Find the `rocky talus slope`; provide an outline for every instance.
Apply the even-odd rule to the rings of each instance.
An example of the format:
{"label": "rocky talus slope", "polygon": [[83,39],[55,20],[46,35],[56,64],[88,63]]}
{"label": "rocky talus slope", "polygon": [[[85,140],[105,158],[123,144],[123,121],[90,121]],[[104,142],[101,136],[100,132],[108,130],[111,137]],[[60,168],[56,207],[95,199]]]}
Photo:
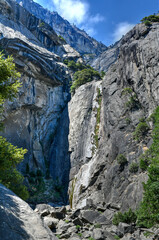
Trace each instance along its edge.
{"label": "rocky talus slope", "polygon": [[[5,240],[13,239],[11,235],[5,236],[6,224],[15,239],[22,239],[21,235],[25,229],[24,239],[55,239],[48,229],[44,230],[42,220],[61,239],[113,240],[120,238],[124,240],[145,240],[144,229],[131,225],[121,223],[118,227],[112,225],[112,218],[117,211],[126,211],[130,208],[136,210],[143,197],[143,182],[147,182],[148,175],[139,168],[139,158],[152,144],[151,132],[153,127],[150,121],[148,131],[137,140],[133,137],[135,130],[139,123],[147,119],[154,112],[159,102],[159,69],[158,65],[159,53],[159,23],[154,23],[150,26],[139,24],[122,38],[120,42],[107,49],[99,45],[79,30],[75,34],[68,22],[64,22],[57,13],[51,13],[33,2],[24,0],[21,5],[11,0],[0,0],[0,47],[6,55],[13,55],[17,69],[21,74],[22,87],[18,97],[15,101],[5,103],[4,130],[1,134],[14,144],[28,149],[25,159],[19,168],[25,176],[25,184],[35,180],[35,171],[40,170],[44,178],[49,176],[53,177],[48,185],[41,195],[40,203],[52,201],[49,205],[37,205],[34,212],[39,214],[37,218],[39,232],[29,226],[34,225],[34,221],[28,219],[33,213],[29,207],[11,192],[2,186],[0,194],[0,215],[3,220],[0,224],[0,239]],[[104,70],[106,74],[103,80],[89,82],[76,89],[75,93],[72,97],[69,90],[73,72],[64,64],[63,59],[71,59],[83,61],[80,54],[85,53],[102,54],[97,58],[93,59],[92,64],[98,70]],[[51,191],[51,198],[44,198],[44,191],[48,194],[48,188],[52,189],[54,185],[57,190],[56,194],[63,194],[62,205],[68,204],[67,190],[68,186],[70,206],[60,207],[55,204],[55,194]],[[8,216],[14,216],[18,226],[22,228],[22,232],[10,227],[10,221]],[[158,239],[157,229],[151,229],[149,240]],[[64,36],[76,50],[59,38],[56,32],[59,25],[59,34]],[[125,165],[118,164],[117,158],[121,153],[126,159]],[[36,12],[36,17],[20,5]],[[48,14],[47,23],[44,22],[44,14]],[[50,21],[54,17],[53,24],[54,30],[50,25]],[[132,172],[132,166],[137,167]],[[27,210],[27,216],[22,214]],[[25,170],[29,168],[30,174]],[[75,44],[77,37],[79,42]],[[34,204],[38,202],[36,197]]]}

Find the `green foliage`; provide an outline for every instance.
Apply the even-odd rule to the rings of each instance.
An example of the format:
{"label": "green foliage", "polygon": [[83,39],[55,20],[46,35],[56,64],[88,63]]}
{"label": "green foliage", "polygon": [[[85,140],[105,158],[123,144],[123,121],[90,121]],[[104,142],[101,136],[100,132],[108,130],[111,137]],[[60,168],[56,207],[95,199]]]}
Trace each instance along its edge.
{"label": "green foliage", "polygon": [[76,225],[76,229],[78,230],[82,227],[80,225]]}
{"label": "green foliage", "polygon": [[66,44],[66,40],[60,35],[58,36],[60,40],[64,41]]}
{"label": "green foliage", "polygon": [[[26,188],[23,184],[23,180],[24,180],[23,176],[17,171],[16,166],[22,161],[27,150],[20,148],[18,148],[10,143],[6,141],[6,139],[0,136],[0,182],[10,189],[20,197],[24,199],[27,199],[29,195]],[[2,53],[0,53],[0,117],[2,116],[3,108],[3,104],[5,100],[9,100],[11,101],[17,96],[18,90],[21,85],[19,81],[20,75],[17,71],[16,71],[14,62],[12,57],[7,57],[6,59]],[[2,129],[2,121],[0,121],[0,126]]]}
{"label": "green foliage", "polygon": [[147,20],[143,23],[147,26],[151,26],[152,25],[150,21],[148,20]]}
{"label": "green foliage", "polygon": [[8,99],[9,100],[11,101],[17,96],[18,90],[21,85],[19,81],[20,75],[17,71],[16,71],[14,62],[12,57],[7,57],[6,59],[2,53],[0,53],[0,110],[1,114],[3,110],[3,105],[4,101]]}
{"label": "green foliage", "polygon": [[74,79],[73,83],[71,87],[71,92],[73,92],[74,93],[76,88],[77,88],[82,85],[88,82],[93,81],[93,80],[95,76],[98,80],[102,78],[101,77],[99,73],[100,72],[95,71],[94,69],[88,68],[89,69],[84,69],[76,72],[74,75]]}
{"label": "green foliage", "polygon": [[69,61],[67,65],[71,70],[75,71],[79,70],[78,69],[75,62],[72,60],[73,61]]}
{"label": "green foliage", "polygon": [[1,136],[0,137],[0,182],[10,189],[19,196],[24,199],[27,199],[28,197],[28,193],[25,186],[21,183],[23,183],[23,176],[16,170],[16,166],[23,160],[24,156],[24,155],[27,151],[27,150],[13,146],[12,144],[7,142],[6,139]]}
{"label": "green foliage", "polygon": [[140,159],[140,165],[139,165],[141,170],[144,171],[146,171],[151,162],[148,155],[149,152],[147,150],[146,153],[141,156]]}
{"label": "green foliage", "polygon": [[118,164],[123,165],[125,165],[127,163],[127,159],[123,154],[119,154],[116,159],[118,163]]}
{"label": "green foliage", "polygon": [[136,173],[137,172],[139,167],[137,163],[134,162],[130,164],[129,171],[132,173]]}
{"label": "green foliage", "polygon": [[136,222],[137,218],[136,213],[134,213],[131,209],[131,207],[127,212],[123,213],[119,212],[114,215],[112,222],[114,225],[119,225],[120,222],[127,223],[127,224],[134,223]]}
{"label": "green foliage", "polygon": [[140,108],[140,104],[137,98],[137,96],[131,88],[127,87],[128,88],[124,88],[122,92],[122,96],[123,95],[129,96],[129,100],[126,102],[126,106],[128,109],[129,110],[137,109]]}
{"label": "green foliage", "polygon": [[94,228],[101,228],[102,226],[102,225],[98,223],[94,225]]}
{"label": "green foliage", "polygon": [[89,236],[88,240],[96,240],[94,238],[90,237]]}
{"label": "green foliage", "polygon": [[154,128],[152,134],[153,142],[149,149],[142,155],[141,159],[142,159],[146,162],[148,166],[147,168],[148,174],[148,178],[149,176],[147,183],[143,183],[144,189],[144,196],[137,214],[138,219],[137,221],[137,225],[149,228],[156,224],[159,224],[159,150],[158,152],[159,146],[159,105],[149,119],[152,120],[154,124]]}
{"label": "green foliage", "polygon": [[102,70],[100,74],[102,79],[103,77],[104,79],[104,77],[106,73],[103,71]]}
{"label": "green foliage", "polygon": [[155,15],[151,15],[147,17],[145,17],[140,21],[143,23],[147,26],[151,26],[151,23],[155,22],[159,22],[159,16],[154,14]]}
{"label": "green foliage", "polygon": [[78,233],[78,236],[81,237],[82,237],[82,233]]}
{"label": "green foliage", "polygon": [[99,130],[100,122],[100,117],[101,109],[102,97],[101,92],[99,87],[97,90],[97,96],[96,100],[98,103],[98,105],[96,117],[96,122],[94,136],[94,141],[96,148],[98,148],[98,144],[99,146],[98,141]]}
{"label": "green foliage", "polygon": [[42,22],[39,24],[40,29],[41,28],[45,26],[45,24],[46,23]]}
{"label": "green foliage", "polygon": [[116,235],[113,237],[117,240],[120,240],[120,237]]}
{"label": "green foliage", "polygon": [[132,94],[133,92],[134,91],[130,88],[129,87],[125,88],[122,90],[122,95]]}
{"label": "green foliage", "polygon": [[143,139],[148,132],[149,131],[149,127],[146,122],[140,122],[136,128],[134,133],[134,137],[136,140],[140,140]]}
{"label": "green foliage", "polygon": [[128,125],[131,123],[131,119],[130,118],[126,118],[125,120]]}
{"label": "green foliage", "polygon": [[64,64],[68,65],[68,61],[69,63],[68,59],[64,59],[63,63],[64,61]]}
{"label": "green foliage", "polygon": [[73,205],[73,198],[74,192],[76,181],[77,180],[75,177],[72,181],[71,188],[69,190],[69,200],[70,206],[72,209]]}
{"label": "green foliage", "polygon": [[137,99],[136,95],[132,95],[134,96],[130,96],[129,101],[126,102],[126,107],[130,110],[136,109],[140,108],[140,105]]}

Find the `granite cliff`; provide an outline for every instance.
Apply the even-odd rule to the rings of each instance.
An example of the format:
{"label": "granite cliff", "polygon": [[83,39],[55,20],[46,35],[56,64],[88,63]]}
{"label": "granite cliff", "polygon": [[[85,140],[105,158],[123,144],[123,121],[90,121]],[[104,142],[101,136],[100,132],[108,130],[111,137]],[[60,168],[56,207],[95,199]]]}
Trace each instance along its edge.
{"label": "granite cliff", "polygon": [[[21,74],[22,87],[18,97],[15,101],[5,103],[4,124],[4,130],[1,134],[13,144],[29,149],[25,159],[19,167],[20,171],[25,175],[25,184],[28,185],[29,178],[34,177],[25,172],[28,165],[30,172],[41,170],[44,180],[51,176],[50,183],[46,182],[45,197],[43,191],[41,199],[34,199],[34,203],[52,202],[48,205],[37,206],[35,212],[38,212],[50,229],[63,239],[81,239],[112,240],[119,236],[124,240],[136,239],[141,240],[145,239],[142,230],[132,226],[121,225],[117,228],[111,224],[113,216],[117,211],[126,211],[130,208],[134,210],[139,206],[143,196],[143,187],[142,182],[147,182],[148,175],[139,168],[139,158],[152,144],[151,134],[153,125],[149,123],[149,129],[143,138],[136,140],[133,133],[140,122],[147,119],[154,111],[158,105],[158,71],[159,23],[153,23],[150,27],[143,24],[138,24],[117,43],[111,47],[107,48],[64,20],[55,12],[51,13],[32,1],[21,1],[20,5],[12,0],[0,0],[0,46],[5,54],[13,55],[17,69]],[[62,60],[67,59],[83,62],[82,54],[96,54],[95,58],[90,61],[93,67],[100,71],[104,70],[106,74],[102,80],[89,82],[77,88],[74,95],[70,95],[70,82],[74,73]],[[68,204],[67,190],[68,190],[70,203],[74,210],[68,207],[54,208],[59,200],[61,205]],[[127,159],[125,166],[118,163],[117,158],[122,154]],[[57,189],[55,198],[55,192],[47,195],[48,187]],[[45,232],[46,237],[38,239],[54,239],[50,234]],[[2,202],[7,193],[5,188],[1,187],[3,194]],[[56,33],[64,37],[68,43],[67,45]],[[135,171],[131,171],[132,164],[137,167]],[[150,239],[157,239],[158,236],[154,238],[154,234]],[[58,198],[57,193],[64,196]],[[81,39],[77,44],[76,38]],[[123,94],[126,90],[129,94]],[[27,239],[33,239],[30,235]]]}
{"label": "granite cliff", "polygon": [[26,0],[17,0],[17,2],[30,12],[47,23],[54,29],[56,33],[64,38],[68,44],[76,50],[81,54],[91,55],[95,56],[98,55],[108,48],[103,44],[90,37],[85,31],[78,28],[74,25],[71,25],[68,21],[64,19],[56,12],[50,12],[49,10],[45,9],[38,4],[31,0],[30,1]]}

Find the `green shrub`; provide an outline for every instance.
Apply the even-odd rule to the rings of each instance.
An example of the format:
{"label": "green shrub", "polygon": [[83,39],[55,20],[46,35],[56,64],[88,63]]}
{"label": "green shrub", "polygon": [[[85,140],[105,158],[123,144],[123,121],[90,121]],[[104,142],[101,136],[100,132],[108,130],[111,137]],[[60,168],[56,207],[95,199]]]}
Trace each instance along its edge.
{"label": "green shrub", "polygon": [[123,213],[119,212],[114,215],[112,222],[114,225],[119,225],[120,222],[127,223],[127,224],[134,223],[136,222],[137,218],[136,213],[134,213],[131,209],[131,207],[127,212]]}
{"label": "green shrub", "polygon": [[73,61],[69,61],[67,65],[71,70],[76,71],[79,69],[77,67],[75,61],[71,60]]}
{"label": "green shrub", "polygon": [[120,240],[120,237],[116,235],[115,234],[114,239],[119,240]]}
{"label": "green shrub", "polygon": [[97,149],[99,145],[98,135],[99,136],[100,119],[101,111],[102,95],[99,87],[97,90],[97,96],[96,101],[98,102],[98,106],[99,106],[97,109],[96,119],[96,123],[94,133],[94,143]]}
{"label": "green shrub", "polygon": [[45,26],[45,24],[46,23],[42,22],[39,24],[40,29],[41,28]]}
{"label": "green shrub", "polygon": [[152,25],[150,21],[148,20],[147,20],[143,23],[147,26],[151,26]]}
{"label": "green shrub", "polygon": [[146,155],[140,158],[140,165],[139,165],[141,170],[144,171],[146,171],[151,162],[150,162],[149,158],[146,157]]}
{"label": "green shrub", "polygon": [[71,92],[73,92],[74,93],[76,88],[77,88],[82,85],[88,82],[93,81],[94,77],[98,78],[96,79],[101,79],[101,77],[99,73],[99,72],[96,71],[91,69],[84,69],[80,71],[77,71],[74,75],[74,79],[73,83],[71,87]]}
{"label": "green shrub", "polygon": [[82,227],[80,225],[76,225],[76,229],[78,230]]}
{"label": "green shrub", "polygon": [[0,182],[10,189],[16,194],[20,197],[24,199],[27,199],[29,195],[26,188],[23,184],[23,180],[24,180],[23,176],[16,170],[16,166],[23,160],[24,156],[24,155],[27,151],[27,150],[20,148],[18,148],[14,146],[10,143],[6,141],[6,139],[1,136],[0,137]]}
{"label": "green shrub", "polygon": [[138,100],[137,99],[136,95],[132,96],[128,99],[130,100],[126,102],[126,106],[129,110],[138,109],[140,108],[140,105]]}
{"label": "green shrub", "polygon": [[96,228],[101,228],[102,226],[102,225],[98,223],[93,226]]}
{"label": "green shrub", "polygon": [[116,159],[118,163],[118,164],[123,165],[125,165],[127,163],[127,159],[123,154],[119,154]]}
{"label": "green shrub", "polygon": [[140,104],[137,98],[137,96],[131,88],[127,87],[128,88],[124,88],[122,92],[122,95],[126,95],[129,96],[129,99],[126,103],[126,107],[130,110],[136,109],[140,108]]}
{"label": "green shrub", "polygon": [[137,224],[142,227],[146,227],[149,228],[157,224],[159,224],[159,105],[154,112],[150,117],[151,118],[148,119],[153,120],[154,126],[154,128],[152,134],[153,142],[149,149],[141,156],[142,161],[142,165],[145,170],[147,166],[148,176],[148,182],[143,184],[144,190],[143,199],[137,212]]}
{"label": "green shrub", "polygon": [[159,16],[154,14],[155,15],[151,15],[147,17],[145,17],[140,21],[143,23],[148,22],[152,23],[153,22],[159,22]]}
{"label": "green shrub", "polygon": [[60,40],[64,41],[66,44],[66,40],[60,35],[58,36]]}
{"label": "green shrub", "polygon": [[69,61],[67,60],[69,59],[64,59],[63,63],[64,62],[67,66]]}
{"label": "green shrub", "polygon": [[[27,190],[23,183],[24,178],[23,177],[17,170],[16,168],[19,163],[24,159],[24,155],[27,151],[27,150],[20,148],[18,148],[10,143],[6,141],[6,139],[0,136],[0,182],[10,189],[20,197],[24,199],[27,199],[29,195]],[[13,101],[13,100],[17,95],[18,91],[21,86],[21,84],[19,80],[20,76],[20,75],[16,70],[14,62],[12,57],[9,57],[5,58],[5,57],[1,52],[0,55],[0,130],[2,130],[3,126],[2,119],[2,115],[4,108],[4,102],[7,100]]]}
{"label": "green shrub", "polygon": [[102,70],[100,74],[102,79],[103,77],[104,79],[104,77],[106,73],[103,71]]}
{"label": "green shrub", "polygon": [[136,128],[134,133],[134,137],[136,140],[140,140],[148,133],[149,129],[149,127],[146,122],[140,122]]}
{"label": "green shrub", "polygon": [[131,119],[130,118],[126,118],[125,120],[128,125],[131,123]]}
{"label": "green shrub", "polygon": [[137,163],[133,162],[133,164],[132,162],[129,168],[129,171],[132,173],[136,173],[137,172],[139,167]]}
{"label": "green shrub", "polygon": [[133,92],[134,91],[130,88],[129,87],[125,88],[122,90],[122,95],[132,94]]}

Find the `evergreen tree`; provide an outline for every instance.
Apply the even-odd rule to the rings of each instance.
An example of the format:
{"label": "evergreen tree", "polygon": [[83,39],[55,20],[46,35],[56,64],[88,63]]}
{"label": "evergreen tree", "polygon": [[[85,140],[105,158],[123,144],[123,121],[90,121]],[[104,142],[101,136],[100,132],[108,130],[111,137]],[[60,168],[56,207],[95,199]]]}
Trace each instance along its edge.
{"label": "evergreen tree", "polygon": [[[0,135],[0,182],[9,188],[19,196],[24,199],[28,199],[28,193],[26,188],[23,184],[23,176],[17,171],[16,166],[22,161],[27,150],[20,148],[15,147],[4,138]],[[4,108],[3,104],[6,100],[10,100],[11,101],[17,96],[18,90],[21,85],[19,81],[20,75],[16,70],[14,62],[12,57],[9,57],[5,58],[5,57],[1,52],[0,55],[0,126],[2,129],[2,115]]]}

